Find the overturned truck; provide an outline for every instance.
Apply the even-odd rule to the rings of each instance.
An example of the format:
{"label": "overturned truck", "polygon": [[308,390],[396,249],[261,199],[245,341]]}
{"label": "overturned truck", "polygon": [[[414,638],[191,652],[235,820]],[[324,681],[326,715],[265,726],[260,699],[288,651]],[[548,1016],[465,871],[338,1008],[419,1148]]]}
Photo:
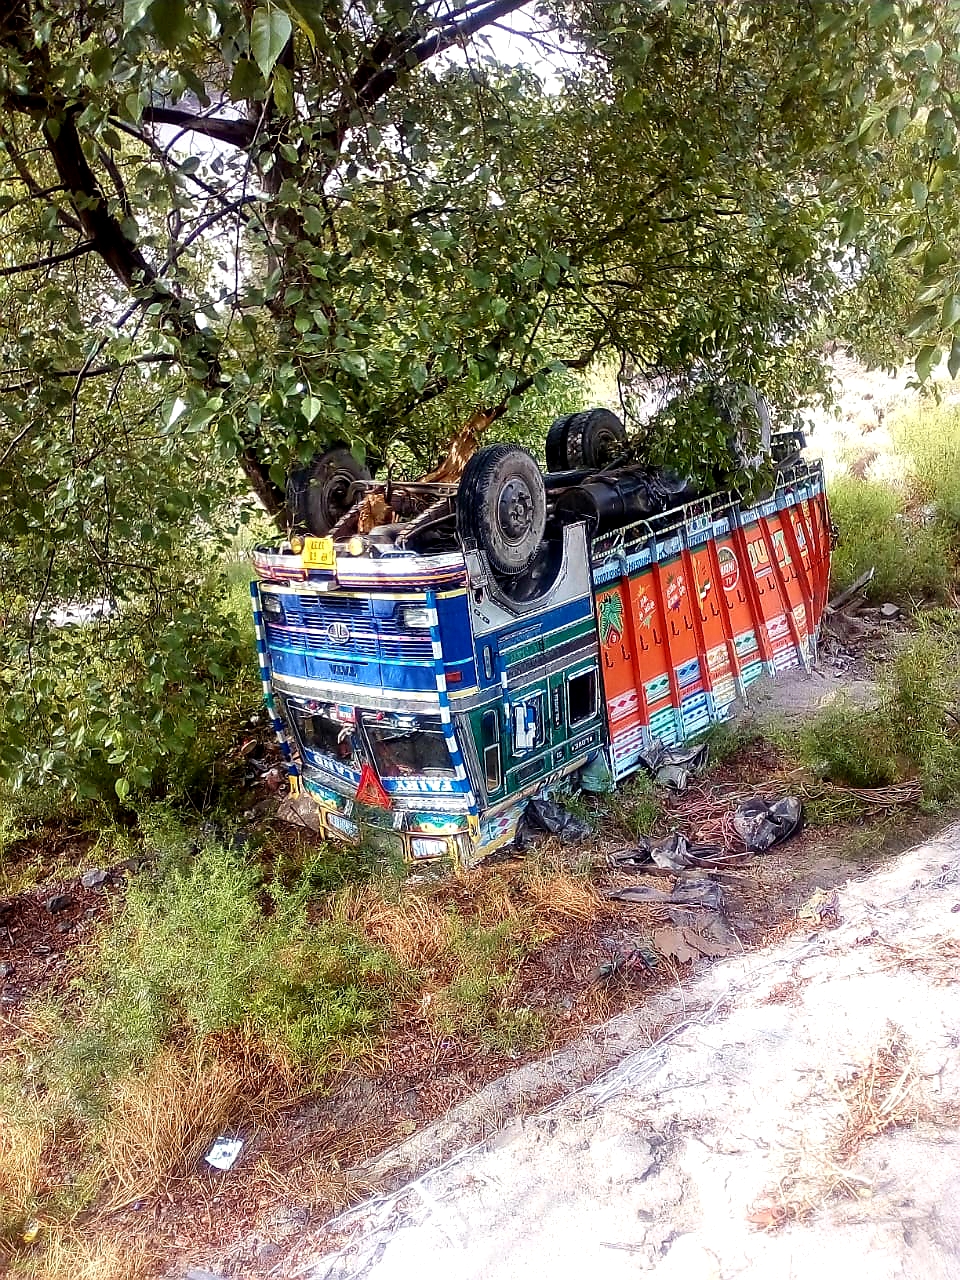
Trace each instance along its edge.
{"label": "overturned truck", "polygon": [[392,483],[370,479],[343,447],[318,458],[292,485],[294,530],[281,547],[257,550],[252,591],[264,690],[293,784],[315,801],[324,833],[340,839],[365,837],[410,861],[445,858],[468,866],[510,842],[528,799],[562,789],[587,765],[603,761],[615,783],[637,770],[651,743],[682,743],[726,718],[749,686],[763,674],[811,664],[829,587],[830,524],[821,463],[804,459],[794,436],[767,442],[769,483],[762,498],[747,504],[730,492],[700,493],[670,471],[623,462],[624,432],[618,418],[602,409],[560,418],[547,437],[547,472],[522,448],[499,443],[473,452],[458,482]]}

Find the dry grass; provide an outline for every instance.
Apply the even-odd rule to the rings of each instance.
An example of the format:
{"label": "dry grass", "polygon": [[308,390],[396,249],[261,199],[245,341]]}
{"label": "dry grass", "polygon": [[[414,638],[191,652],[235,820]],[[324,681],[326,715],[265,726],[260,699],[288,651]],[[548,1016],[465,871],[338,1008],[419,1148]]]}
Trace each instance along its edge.
{"label": "dry grass", "polygon": [[905,969],[922,973],[933,982],[944,985],[956,983],[958,979],[957,961],[960,957],[960,939],[947,936],[937,936],[926,940],[922,943],[914,943],[908,948],[884,942],[883,947],[887,957],[883,967],[900,971]]}
{"label": "dry grass", "polygon": [[21,1232],[29,1215],[36,1209],[44,1187],[43,1158],[47,1135],[45,1127],[37,1117],[27,1116],[14,1120],[0,1112],[0,1246],[5,1238]]}
{"label": "dry grass", "polygon": [[837,1081],[837,1091],[841,1105],[840,1116],[829,1141],[814,1149],[804,1149],[794,1154],[776,1189],[748,1217],[760,1229],[775,1230],[788,1222],[804,1220],[829,1199],[838,1195],[857,1196],[869,1187],[864,1179],[852,1171],[851,1165],[865,1142],[891,1129],[929,1118],[931,1113],[922,1095],[921,1080],[914,1055],[897,1028],[891,1026],[888,1040],[874,1051],[863,1067],[845,1079]]}
{"label": "dry grass", "polygon": [[189,1172],[225,1125],[249,1114],[251,1080],[243,1059],[212,1055],[199,1044],[185,1053],[164,1049],[144,1075],[128,1075],[117,1084],[107,1121],[99,1137],[104,1176],[110,1188],[110,1208],[118,1208],[138,1198],[154,1195],[172,1180]]}
{"label": "dry grass", "polygon": [[35,1274],[43,1280],[144,1280],[155,1273],[156,1254],[146,1241],[100,1230],[95,1235],[87,1231],[82,1234],[72,1231],[51,1235],[37,1261]]}

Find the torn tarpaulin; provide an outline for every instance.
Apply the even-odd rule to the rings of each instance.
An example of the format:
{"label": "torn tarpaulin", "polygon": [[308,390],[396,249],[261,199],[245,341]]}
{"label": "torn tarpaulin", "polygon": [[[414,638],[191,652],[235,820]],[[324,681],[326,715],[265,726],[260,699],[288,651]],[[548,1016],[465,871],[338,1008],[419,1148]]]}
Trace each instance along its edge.
{"label": "torn tarpaulin", "polygon": [[642,835],[634,846],[611,854],[609,858],[610,865],[620,870],[633,871],[649,871],[651,866],[672,871],[712,864],[724,860],[724,849],[717,845],[690,843],[683,834],[675,833],[658,842]]}
{"label": "torn tarpaulin", "polygon": [[666,747],[658,741],[654,741],[639,754],[639,762],[657,782],[681,792],[685,790],[691,774],[698,773],[706,766],[708,755],[708,748],[706,744],[694,747]]}
{"label": "torn tarpaulin", "polygon": [[705,877],[698,877],[686,880],[680,879],[669,893],[645,885],[629,886],[607,892],[608,899],[630,902],[645,902],[676,906],[694,906],[716,911],[723,911],[723,890],[716,880]]}
{"label": "torn tarpaulin", "polygon": [[545,835],[557,835],[574,842],[584,840],[592,832],[588,823],[565,810],[554,801],[537,798],[532,798],[527,804],[516,830],[515,843],[517,850],[523,852]]}
{"label": "torn tarpaulin", "polygon": [[762,796],[755,796],[741,802],[733,813],[732,819],[733,827],[748,849],[754,852],[764,852],[799,831],[803,822],[803,808],[800,799],[789,795],[773,802]]}

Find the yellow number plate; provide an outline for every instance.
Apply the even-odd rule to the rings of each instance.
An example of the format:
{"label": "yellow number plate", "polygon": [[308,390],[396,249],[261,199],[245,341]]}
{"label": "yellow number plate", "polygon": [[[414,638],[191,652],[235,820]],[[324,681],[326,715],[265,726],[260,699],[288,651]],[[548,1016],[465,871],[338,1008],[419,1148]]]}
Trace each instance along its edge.
{"label": "yellow number plate", "polygon": [[322,569],[331,570],[335,568],[335,556],[333,539],[327,537],[306,537],[302,554],[302,561],[305,569]]}

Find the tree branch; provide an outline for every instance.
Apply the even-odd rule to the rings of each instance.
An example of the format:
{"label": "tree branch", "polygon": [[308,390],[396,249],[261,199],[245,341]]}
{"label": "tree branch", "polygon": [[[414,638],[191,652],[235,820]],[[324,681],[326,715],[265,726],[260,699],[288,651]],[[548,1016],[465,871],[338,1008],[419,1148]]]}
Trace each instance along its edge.
{"label": "tree branch", "polygon": [[[419,40],[419,32],[412,28],[396,39],[382,36],[359,65],[351,82],[348,98],[341,102],[333,126],[322,134],[325,144],[338,155],[350,126],[350,116],[357,106],[370,107],[387,94],[397,83],[403,71],[420,65],[457,44],[468,39],[484,27],[521,8],[529,0],[491,0],[479,8],[469,4],[454,12],[465,14],[459,22],[453,22],[447,17],[441,19],[436,30],[425,38]],[[372,70],[376,65],[375,53],[383,59],[379,70]]]}
{"label": "tree branch", "polygon": [[0,277],[6,277],[21,273],[40,269],[77,258],[97,248],[91,239],[80,243],[72,249],[24,264],[18,264],[0,269]]}
{"label": "tree branch", "polygon": [[198,133],[246,151],[252,144],[256,131],[255,122],[241,119],[233,120],[215,116],[204,116],[182,109],[162,106],[145,108],[142,117],[145,123],[178,127],[183,131]]}
{"label": "tree branch", "polygon": [[83,381],[93,377],[116,373],[138,365],[176,362],[177,357],[171,353],[155,352],[141,355],[122,362],[108,362],[96,366],[65,369],[45,369],[34,377],[15,383],[0,385],[0,395],[27,390],[50,378],[69,378]]}

